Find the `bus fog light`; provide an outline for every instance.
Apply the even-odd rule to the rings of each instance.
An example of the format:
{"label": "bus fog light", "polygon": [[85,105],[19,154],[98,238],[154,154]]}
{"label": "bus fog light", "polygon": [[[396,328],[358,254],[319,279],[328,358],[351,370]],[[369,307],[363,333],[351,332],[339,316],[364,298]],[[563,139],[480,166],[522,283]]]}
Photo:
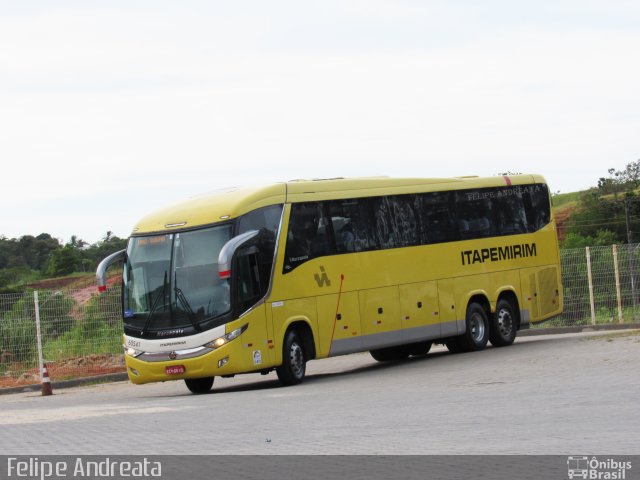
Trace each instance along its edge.
{"label": "bus fog light", "polygon": [[227,364],[229,360],[229,358],[228,356],[223,358],[218,361],[218,368],[221,368]]}
{"label": "bus fog light", "polygon": [[130,367],[129,369],[132,374],[136,376],[139,376],[139,372],[134,368]]}

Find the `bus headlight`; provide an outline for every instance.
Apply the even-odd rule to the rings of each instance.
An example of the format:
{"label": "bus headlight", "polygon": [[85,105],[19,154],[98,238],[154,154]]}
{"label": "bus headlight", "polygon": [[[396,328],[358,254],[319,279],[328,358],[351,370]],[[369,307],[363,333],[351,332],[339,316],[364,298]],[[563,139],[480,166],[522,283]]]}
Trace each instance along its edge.
{"label": "bus headlight", "polygon": [[134,358],[135,358],[143,354],[144,352],[133,348],[131,347],[125,347],[124,350],[125,350],[125,354]]}
{"label": "bus headlight", "polygon": [[204,347],[208,348],[215,349],[219,348],[238,337],[247,329],[248,325],[249,324],[245,324],[245,325],[237,329],[236,329],[229,333],[217,338],[212,341],[205,344]]}

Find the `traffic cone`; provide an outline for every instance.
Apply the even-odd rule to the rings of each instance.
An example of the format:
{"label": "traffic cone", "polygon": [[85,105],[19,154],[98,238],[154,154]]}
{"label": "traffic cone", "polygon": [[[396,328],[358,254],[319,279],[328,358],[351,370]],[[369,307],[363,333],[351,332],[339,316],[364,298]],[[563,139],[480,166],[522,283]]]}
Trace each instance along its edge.
{"label": "traffic cone", "polygon": [[51,395],[53,394],[52,389],[51,382],[48,373],[46,364],[44,364],[42,374],[42,396],[46,396]]}

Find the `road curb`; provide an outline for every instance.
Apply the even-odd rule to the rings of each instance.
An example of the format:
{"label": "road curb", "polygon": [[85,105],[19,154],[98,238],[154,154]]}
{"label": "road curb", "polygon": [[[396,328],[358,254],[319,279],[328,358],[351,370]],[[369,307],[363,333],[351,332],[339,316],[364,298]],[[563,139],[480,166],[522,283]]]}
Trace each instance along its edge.
{"label": "road curb", "polygon": [[623,330],[640,329],[640,323],[631,323],[627,324],[613,324],[591,325],[572,326],[562,327],[536,328],[518,331],[518,337],[524,337],[542,335],[547,335],[573,333],[578,333],[600,331],[612,331]]}
{"label": "road curb", "polygon": [[[74,387],[91,384],[108,383],[128,380],[128,377],[126,373],[116,373],[112,374],[108,374],[60,381],[52,381],[51,383],[54,395],[56,389],[61,389]],[[15,387],[0,388],[0,395],[16,393],[36,392],[42,390],[42,386],[39,382],[38,384],[27,385]]]}

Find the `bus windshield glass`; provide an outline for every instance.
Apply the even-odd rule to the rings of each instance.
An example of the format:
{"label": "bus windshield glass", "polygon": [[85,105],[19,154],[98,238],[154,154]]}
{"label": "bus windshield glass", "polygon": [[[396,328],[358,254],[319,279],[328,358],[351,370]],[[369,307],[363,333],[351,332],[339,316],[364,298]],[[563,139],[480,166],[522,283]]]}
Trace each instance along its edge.
{"label": "bus windshield glass", "polygon": [[199,331],[201,323],[230,312],[230,291],[228,280],[219,279],[218,268],[219,252],[232,235],[232,224],[227,224],[193,231],[131,238],[127,250],[127,258],[124,270],[124,321],[127,326],[143,332],[192,327]]}

